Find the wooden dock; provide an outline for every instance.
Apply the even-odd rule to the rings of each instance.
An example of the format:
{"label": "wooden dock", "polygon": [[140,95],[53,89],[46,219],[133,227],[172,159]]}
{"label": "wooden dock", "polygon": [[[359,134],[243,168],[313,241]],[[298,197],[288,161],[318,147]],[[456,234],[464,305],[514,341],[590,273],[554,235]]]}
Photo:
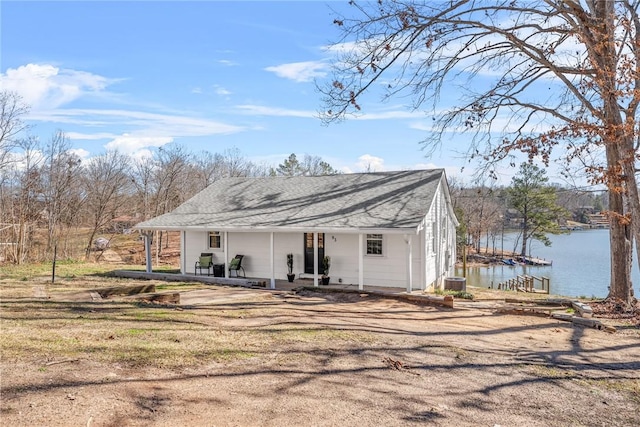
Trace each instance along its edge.
{"label": "wooden dock", "polygon": [[[513,279],[510,279],[504,282],[499,282],[497,289],[508,290],[512,290],[520,292],[537,293],[541,293],[550,294],[550,279],[546,277],[540,277],[525,275],[519,275]],[[538,282],[540,284],[540,288],[535,287]]]}
{"label": "wooden dock", "polygon": [[515,258],[520,262],[528,265],[539,266],[552,266],[552,261],[533,257],[525,257],[519,256]]}

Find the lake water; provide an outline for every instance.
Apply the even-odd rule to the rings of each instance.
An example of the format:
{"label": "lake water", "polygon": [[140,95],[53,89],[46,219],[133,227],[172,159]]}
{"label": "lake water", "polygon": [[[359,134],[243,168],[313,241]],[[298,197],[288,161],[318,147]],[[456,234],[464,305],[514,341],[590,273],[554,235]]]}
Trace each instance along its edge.
{"label": "lake water", "polygon": [[[492,283],[494,288],[499,283],[523,274],[539,277],[549,277],[551,293],[571,297],[586,296],[607,297],[610,275],[609,229],[595,229],[593,230],[573,231],[568,234],[556,235],[548,235],[552,241],[551,247],[546,247],[539,242],[534,241],[531,248],[531,256],[553,261],[553,265],[548,267],[495,265],[497,266],[467,268],[467,284],[474,286],[490,287]],[[640,295],[640,276],[636,256],[634,252],[632,271],[632,277],[635,295]],[[510,251],[514,249],[514,243],[517,233],[505,233],[504,240],[504,251]],[[498,237],[495,249],[500,250],[503,241]],[[462,276],[462,268],[456,270],[456,276]],[[540,287],[540,282],[536,280],[536,287]]]}

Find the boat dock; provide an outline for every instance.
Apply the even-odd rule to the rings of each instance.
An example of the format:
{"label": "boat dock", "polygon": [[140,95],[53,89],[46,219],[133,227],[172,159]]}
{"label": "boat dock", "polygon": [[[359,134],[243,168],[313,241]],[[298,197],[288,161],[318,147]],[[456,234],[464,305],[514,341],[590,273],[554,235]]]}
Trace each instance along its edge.
{"label": "boat dock", "polygon": [[[508,290],[514,290],[519,292],[540,293],[550,294],[550,279],[546,277],[540,277],[525,275],[518,275],[517,277],[498,284],[497,289]],[[539,282],[540,288],[536,288],[536,282]]]}
{"label": "boat dock", "polygon": [[519,256],[515,259],[524,264],[536,266],[552,266],[552,261],[533,257],[525,257]]}

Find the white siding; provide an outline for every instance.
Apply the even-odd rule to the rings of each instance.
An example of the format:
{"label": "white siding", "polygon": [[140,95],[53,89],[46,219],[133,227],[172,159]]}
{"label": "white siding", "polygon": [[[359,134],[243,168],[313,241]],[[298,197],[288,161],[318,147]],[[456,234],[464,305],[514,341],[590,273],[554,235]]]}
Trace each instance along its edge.
{"label": "white siding", "polygon": [[434,198],[431,208],[425,217],[425,241],[424,246],[426,255],[425,270],[426,279],[425,284],[427,289],[442,288],[444,278],[452,275],[455,264],[455,246],[456,236],[455,223],[450,211],[443,189],[443,182],[441,182]]}
{"label": "white siding", "polygon": [[186,231],[184,238],[184,247],[183,249],[186,271],[184,272],[192,274],[196,271],[194,270],[195,262],[198,260],[201,253],[205,252],[214,254],[214,263],[224,263],[224,254],[223,249],[210,249],[208,246],[208,232],[194,231]]}
{"label": "white siding", "polygon": [[[426,215],[418,234],[383,234],[383,256],[364,256],[364,285],[384,286],[406,288],[409,280],[409,247],[407,239],[411,239],[412,251],[412,290],[426,290],[441,287],[444,278],[452,274],[455,263],[455,225],[447,205],[441,181],[430,209]],[[226,244],[228,251],[226,258],[227,263],[237,254],[244,254],[243,266],[248,277],[267,279],[271,277],[270,252],[270,232],[228,232]],[[359,241],[358,234],[339,234],[325,233],[325,255],[331,256],[332,262],[330,272],[331,282],[357,286],[359,271]],[[276,279],[286,279],[287,270],[286,253],[294,253],[294,272],[297,277],[312,277],[304,274],[304,245],[303,232],[298,233],[274,233],[274,270]],[[225,262],[225,255],[222,249],[208,249],[208,233],[204,231],[186,231],[184,237],[184,254],[186,273],[194,273],[194,264],[201,252],[214,252],[216,264]],[[366,255],[366,234],[365,234],[363,251]]]}

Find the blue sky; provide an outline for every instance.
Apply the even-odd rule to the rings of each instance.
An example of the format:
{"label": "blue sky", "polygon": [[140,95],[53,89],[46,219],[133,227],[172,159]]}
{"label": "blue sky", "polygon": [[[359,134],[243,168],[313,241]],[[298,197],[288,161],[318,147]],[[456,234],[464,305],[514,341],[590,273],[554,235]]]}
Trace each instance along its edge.
{"label": "blue sky", "polygon": [[461,177],[460,168],[466,164],[459,153],[465,136],[446,143],[429,158],[421,148],[420,141],[425,138],[432,116],[409,109],[410,99],[397,99],[384,104],[369,96],[362,117],[324,127],[316,115],[322,104],[313,79],[326,77],[332,56],[326,47],[338,37],[330,8],[347,11],[347,1],[232,1],[159,1],[98,2],[94,1],[4,1],[0,3],[1,35],[0,88],[17,91],[30,106],[29,123],[34,125],[32,132],[45,141],[57,130],[65,131],[78,154],[87,158],[113,148],[140,157],[156,147],[175,142],[195,151],[221,152],[232,148],[256,163],[275,166],[291,153],[320,156],[341,171],[388,170],[433,167],[445,167],[449,176],[456,175],[468,180],[469,168]]}

